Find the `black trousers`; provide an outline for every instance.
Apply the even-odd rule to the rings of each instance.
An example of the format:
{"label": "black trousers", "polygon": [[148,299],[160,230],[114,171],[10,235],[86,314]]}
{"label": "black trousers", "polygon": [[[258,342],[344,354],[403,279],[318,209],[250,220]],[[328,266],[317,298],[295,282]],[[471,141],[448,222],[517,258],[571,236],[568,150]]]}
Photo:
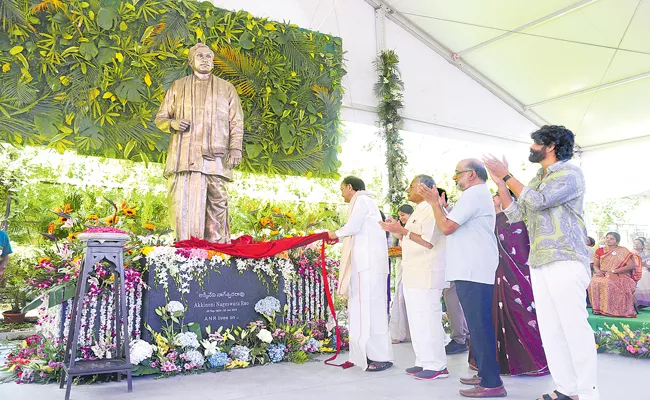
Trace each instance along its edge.
{"label": "black trousers", "polygon": [[455,281],[457,293],[464,312],[471,340],[472,349],[476,363],[479,369],[478,376],[482,378],[480,386],[487,388],[495,388],[501,386],[503,383],[500,377],[500,369],[496,357],[497,352],[492,313],[494,285],[465,281]]}

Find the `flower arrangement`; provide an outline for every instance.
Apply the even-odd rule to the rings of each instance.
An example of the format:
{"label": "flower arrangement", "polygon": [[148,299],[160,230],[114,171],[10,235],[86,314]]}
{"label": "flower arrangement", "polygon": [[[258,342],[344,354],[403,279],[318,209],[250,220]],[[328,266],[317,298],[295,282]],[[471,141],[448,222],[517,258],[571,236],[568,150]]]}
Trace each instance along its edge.
{"label": "flower arrangement", "polygon": [[48,383],[57,379],[62,365],[63,355],[63,349],[61,345],[47,341],[42,335],[33,335],[21,342],[16,349],[7,355],[4,367],[0,369],[1,371],[12,373],[15,378],[17,383]]}
{"label": "flower arrangement", "polygon": [[[215,331],[209,326],[202,332],[200,327],[192,323],[186,325],[182,323],[185,309],[179,301],[171,301],[165,306],[155,309],[165,324],[159,333],[146,326],[153,336],[153,344],[135,340],[131,344],[132,359],[135,374],[156,373],[166,377],[182,373],[229,370],[285,361],[300,363],[307,361],[313,354],[333,352],[336,346],[331,332],[327,331],[324,320],[309,324],[291,325],[285,322],[286,308],[281,315],[279,299],[269,296],[256,303],[256,310],[262,315],[263,319],[252,322],[247,327],[220,327]],[[347,348],[347,331],[344,331],[343,342]]]}
{"label": "flower arrangement", "polygon": [[609,341],[609,346],[608,350],[612,351],[616,351],[621,355],[639,358],[646,358],[650,357],[650,329],[645,328],[641,330],[631,331],[628,324],[621,324],[622,332],[616,325],[608,326],[606,323],[605,325],[611,332],[611,337]]}

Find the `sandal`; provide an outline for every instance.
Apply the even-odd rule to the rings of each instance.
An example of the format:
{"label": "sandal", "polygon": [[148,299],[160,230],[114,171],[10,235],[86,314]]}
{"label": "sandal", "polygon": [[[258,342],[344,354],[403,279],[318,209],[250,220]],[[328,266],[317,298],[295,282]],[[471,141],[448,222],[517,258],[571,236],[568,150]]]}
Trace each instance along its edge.
{"label": "sandal", "polygon": [[386,370],[394,365],[393,364],[392,362],[381,362],[371,361],[368,366],[369,367],[365,370],[368,372],[380,372]]}
{"label": "sandal", "polygon": [[[545,394],[540,398],[537,400],[572,400],[570,397],[563,394],[556,390],[551,394]],[[555,396],[557,397],[553,397],[553,395]]]}

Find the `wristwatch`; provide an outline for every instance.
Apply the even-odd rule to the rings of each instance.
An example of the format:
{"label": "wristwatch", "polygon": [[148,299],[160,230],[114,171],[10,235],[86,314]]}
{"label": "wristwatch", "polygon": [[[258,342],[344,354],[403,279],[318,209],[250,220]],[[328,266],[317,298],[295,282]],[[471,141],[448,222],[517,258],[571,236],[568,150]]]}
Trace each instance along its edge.
{"label": "wristwatch", "polygon": [[506,182],[511,178],[513,177],[508,173],[508,174],[503,177],[503,181]]}

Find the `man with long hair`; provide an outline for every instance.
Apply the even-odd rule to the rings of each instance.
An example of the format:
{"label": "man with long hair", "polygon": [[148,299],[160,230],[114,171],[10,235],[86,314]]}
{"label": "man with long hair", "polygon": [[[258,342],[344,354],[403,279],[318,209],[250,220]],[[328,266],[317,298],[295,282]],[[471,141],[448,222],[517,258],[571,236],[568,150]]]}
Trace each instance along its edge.
{"label": "man with long hair", "polygon": [[[593,332],[587,320],[585,292],[590,282],[589,254],[585,245],[587,237],[583,213],[585,186],[583,174],[580,168],[568,162],[573,157],[574,133],[562,126],[546,125],[531,134],[534,143],[530,147],[529,161],[541,164],[541,168],[528,185],[524,185],[510,174],[506,159],[499,160],[492,156],[486,157],[484,161],[492,178],[499,188],[499,193],[505,213],[512,224],[526,219],[530,238],[529,264],[539,328],[550,371],[557,388],[554,393],[544,395],[540,399],[577,400],[599,400],[597,385],[597,359]],[[519,198],[515,202],[510,194],[508,188]]]}

